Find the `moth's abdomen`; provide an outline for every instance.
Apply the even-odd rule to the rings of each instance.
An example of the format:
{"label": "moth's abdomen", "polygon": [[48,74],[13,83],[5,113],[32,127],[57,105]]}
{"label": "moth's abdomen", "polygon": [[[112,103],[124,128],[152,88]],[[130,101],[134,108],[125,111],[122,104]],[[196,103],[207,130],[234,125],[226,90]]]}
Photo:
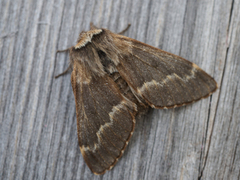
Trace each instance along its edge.
{"label": "moth's abdomen", "polygon": [[109,75],[114,81],[117,85],[121,94],[132,102],[136,104],[137,105],[138,113],[140,112],[144,112],[145,113],[144,109],[148,109],[149,105],[142,99],[141,100],[136,98],[136,97],[133,93],[131,89],[127,83],[120,75],[118,72],[114,72],[116,73],[113,73]]}
{"label": "moth's abdomen", "polygon": [[128,85],[124,79],[122,78],[118,72],[114,72],[116,73],[110,74],[110,76],[114,81],[117,85],[122,95],[123,95],[129,99],[130,100],[135,102],[136,100],[136,99],[132,93]]}

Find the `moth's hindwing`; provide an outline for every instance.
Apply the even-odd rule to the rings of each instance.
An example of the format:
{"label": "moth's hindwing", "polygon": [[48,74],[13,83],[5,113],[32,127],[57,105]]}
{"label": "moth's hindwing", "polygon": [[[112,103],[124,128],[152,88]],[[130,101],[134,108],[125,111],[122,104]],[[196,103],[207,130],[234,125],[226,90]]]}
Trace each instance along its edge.
{"label": "moth's hindwing", "polygon": [[103,174],[107,170],[111,169],[122,155],[125,148],[133,132],[135,123],[135,115],[137,110],[136,105],[121,95],[114,81],[109,77],[107,75],[102,77],[92,77],[89,81],[84,81],[82,75],[79,73],[83,72],[77,61],[73,64],[73,71],[71,77],[72,86],[75,98],[76,105],[77,121],[78,136],[81,152],[89,168],[96,174]]}

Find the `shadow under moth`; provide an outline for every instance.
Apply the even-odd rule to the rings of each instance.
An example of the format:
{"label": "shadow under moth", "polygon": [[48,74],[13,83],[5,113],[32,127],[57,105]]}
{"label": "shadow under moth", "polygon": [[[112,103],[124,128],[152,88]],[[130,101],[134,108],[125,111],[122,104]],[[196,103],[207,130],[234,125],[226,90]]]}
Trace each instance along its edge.
{"label": "shadow under moth", "polygon": [[71,81],[72,87],[74,93],[76,106],[78,139],[81,152],[86,163],[93,173],[98,174],[103,174],[114,166],[122,155],[133,133],[135,124],[135,116],[150,107],[162,109],[174,108],[195,102],[212,94],[217,88],[217,84],[213,78],[195,64],[175,55],[143,43],[125,36],[121,35],[126,29],[122,33],[116,34],[106,29],[100,29],[91,24],[89,31],[80,33],[76,45],[67,49],[61,51],[69,51],[70,57],[70,66],[63,74],[72,67]]}

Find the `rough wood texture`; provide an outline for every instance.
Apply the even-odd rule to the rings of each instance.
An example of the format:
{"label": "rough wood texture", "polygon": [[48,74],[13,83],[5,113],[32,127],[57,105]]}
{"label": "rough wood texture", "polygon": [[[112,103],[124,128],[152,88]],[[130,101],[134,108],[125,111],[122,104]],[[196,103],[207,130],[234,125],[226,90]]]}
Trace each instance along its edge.
{"label": "rough wood texture", "polygon": [[[0,5],[0,138],[0,179],[137,179],[240,179],[240,50],[240,0],[203,0],[199,1],[177,0],[161,0],[157,1],[149,0],[101,0],[70,0],[29,0],[1,0]],[[54,76],[62,72],[68,66],[68,54],[59,54],[55,61],[55,50],[63,49],[75,44],[79,31],[88,30],[91,21],[100,27],[104,27],[116,32],[120,31],[129,23],[133,24],[125,35],[181,56],[197,64],[216,79],[220,88],[210,97],[188,106],[169,110],[152,110],[147,116],[137,121],[134,134],[122,158],[112,170],[101,176],[97,176],[91,173],[84,162],[78,146],[74,97],[70,83],[70,74],[54,80]]]}

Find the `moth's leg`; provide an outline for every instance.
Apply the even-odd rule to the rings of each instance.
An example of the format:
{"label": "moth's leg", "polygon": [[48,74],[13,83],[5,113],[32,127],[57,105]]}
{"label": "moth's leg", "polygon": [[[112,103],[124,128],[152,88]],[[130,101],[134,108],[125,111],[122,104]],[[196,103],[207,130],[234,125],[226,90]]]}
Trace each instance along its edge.
{"label": "moth's leg", "polygon": [[[60,74],[54,77],[57,78],[67,73],[71,68],[71,63],[66,70]],[[65,52],[69,51],[71,47],[63,50],[58,50],[57,49],[56,54],[60,52]]]}
{"label": "moth's leg", "polygon": [[66,48],[68,49],[61,50],[57,50],[56,53],[56,54],[60,52],[66,52],[70,50],[70,48]]}
{"label": "moth's leg", "polygon": [[90,30],[98,29],[100,28],[96,27],[91,21],[90,26]]}
{"label": "moth's leg", "polygon": [[131,25],[132,24],[128,24],[128,25],[125,29],[118,33],[118,34],[122,34],[126,32],[129,28]]}
{"label": "moth's leg", "polygon": [[57,78],[67,73],[68,73],[68,72],[71,68],[71,64],[70,64],[67,69],[63,72],[56,76],[54,77]]}

